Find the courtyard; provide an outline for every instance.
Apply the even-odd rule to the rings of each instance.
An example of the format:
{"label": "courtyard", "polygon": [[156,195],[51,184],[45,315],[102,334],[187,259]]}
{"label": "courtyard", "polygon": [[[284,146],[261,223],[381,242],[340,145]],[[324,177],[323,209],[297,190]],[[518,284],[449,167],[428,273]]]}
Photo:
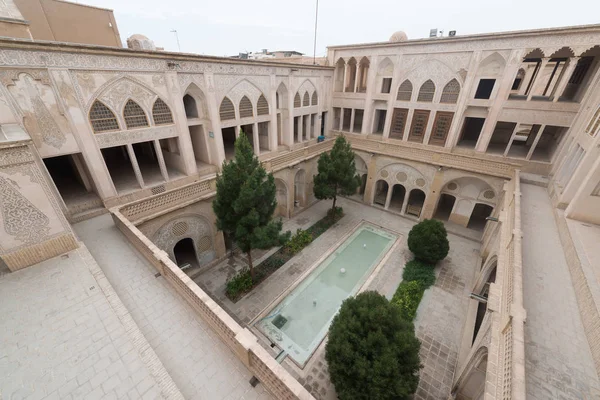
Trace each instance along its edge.
{"label": "courtyard", "polygon": [[[277,352],[272,349],[269,341],[255,326],[266,311],[332,249],[362,221],[375,225],[398,234],[399,238],[367,281],[361,290],[375,290],[390,299],[401,281],[405,262],[412,259],[412,255],[406,244],[407,234],[417,221],[348,199],[342,198],[337,201],[344,210],[344,217],[250,292],[234,303],[225,295],[226,281],[244,267],[243,257],[230,257],[195,277],[194,281],[205,290],[240,323],[250,327],[257,336],[262,337],[262,344],[277,357]],[[479,255],[479,242],[467,238],[468,232],[458,231],[461,235],[449,233],[450,254],[436,266],[437,283],[426,291],[420,305],[415,323],[416,333],[421,342],[421,361],[424,367],[421,371],[421,381],[416,395],[416,399],[439,399],[449,396],[465,322],[471,283],[481,262]],[[336,399],[335,390],[329,379],[324,354],[324,341],[302,369],[288,358],[281,363],[318,399]],[[331,205],[330,201],[320,201],[284,222],[283,229],[295,232],[297,228],[306,229],[325,216]],[[276,250],[265,251],[257,252],[256,266]]]}

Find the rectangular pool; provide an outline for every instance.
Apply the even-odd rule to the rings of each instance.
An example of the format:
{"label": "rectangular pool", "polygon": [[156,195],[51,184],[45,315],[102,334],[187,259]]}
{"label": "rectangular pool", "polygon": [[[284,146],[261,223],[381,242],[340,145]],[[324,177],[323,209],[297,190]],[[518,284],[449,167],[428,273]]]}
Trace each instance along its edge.
{"label": "rectangular pool", "polygon": [[325,336],[334,317],[345,299],[355,294],[392,246],[398,236],[368,224],[362,224],[300,283],[263,318],[256,322],[256,327],[301,365],[305,363]]}

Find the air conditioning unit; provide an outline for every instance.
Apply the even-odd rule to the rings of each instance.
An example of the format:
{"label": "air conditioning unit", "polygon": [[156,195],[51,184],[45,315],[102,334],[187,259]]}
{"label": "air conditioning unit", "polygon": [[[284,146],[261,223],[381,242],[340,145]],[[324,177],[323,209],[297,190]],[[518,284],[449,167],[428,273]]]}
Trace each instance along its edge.
{"label": "air conditioning unit", "polygon": [[449,31],[449,36],[451,37],[456,36],[456,30],[453,30]]}
{"label": "air conditioning unit", "polygon": [[438,32],[437,28],[432,28],[434,29],[430,29],[430,33],[429,36],[430,38],[437,37]]}

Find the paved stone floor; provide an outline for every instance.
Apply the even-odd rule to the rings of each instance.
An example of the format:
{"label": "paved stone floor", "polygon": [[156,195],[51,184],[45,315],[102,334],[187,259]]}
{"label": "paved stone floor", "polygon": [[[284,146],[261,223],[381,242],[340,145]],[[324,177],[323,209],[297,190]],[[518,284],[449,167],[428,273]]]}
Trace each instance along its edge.
{"label": "paved stone floor", "polygon": [[[421,383],[415,399],[443,399],[450,395],[450,388],[461,340],[468,299],[468,285],[471,281],[479,259],[477,251],[480,243],[450,234],[449,238],[451,245],[450,255],[437,266],[438,281],[435,286],[427,291],[421,303],[415,323],[417,335],[422,342],[421,357],[424,368],[421,373]],[[376,290],[390,299],[401,280],[404,264],[413,257],[405,245],[407,234],[416,221],[347,199],[340,199],[338,204],[344,208],[345,216],[336,224],[260,285],[250,294],[234,304],[224,297],[224,283],[231,266],[224,262],[199,276],[196,280],[205,287],[244,323],[248,323],[294,282],[324,254],[363,219],[399,233],[402,237],[399,246],[394,249],[367,289]],[[322,344],[302,371],[285,361],[284,366],[318,399],[336,399],[335,391],[329,379]],[[299,227],[305,229],[324,216],[331,203],[324,201],[318,203],[284,223],[284,229],[294,231]]]}
{"label": "paved stone floor", "polygon": [[122,304],[85,248],[81,248],[23,270],[2,276],[0,282],[0,399],[98,399],[102,398],[147,399],[160,398],[161,382],[171,385],[171,393],[176,399],[178,392],[168,375],[133,322]]}
{"label": "paved stone floor", "polygon": [[145,336],[185,397],[189,399],[265,399],[270,398],[262,385],[252,388],[248,383],[252,375],[245,367],[211,330],[210,328],[176,292],[161,278],[155,278],[156,270],[129,244],[127,240],[114,225],[109,214],[76,224],[74,227],[78,235],[86,244]]}
{"label": "paved stone floor", "polygon": [[595,399],[600,397],[600,386],[583,328],[569,271],[567,266],[554,217],[551,203],[544,188],[527,184],[522,184],[523,274],[524,304],[527,314],[525,330],[526,380],[528,399]]}

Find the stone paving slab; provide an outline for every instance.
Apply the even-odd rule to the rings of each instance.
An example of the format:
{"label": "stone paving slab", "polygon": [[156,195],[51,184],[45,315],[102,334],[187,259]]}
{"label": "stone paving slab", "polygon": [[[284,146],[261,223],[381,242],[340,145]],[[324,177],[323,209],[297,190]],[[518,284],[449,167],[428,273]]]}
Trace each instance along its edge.
{"label": "stone paving slab", "polygon": [[0,278],[0,320],[2,324],[0,331],[0,399],[89,399],[112,398],[126,399],[183,398],[168,375],[87,250],[83,246],[78,249]]}
{"label": "stone paving slab", "polygon": [[573,286],[561,243],[550,200],[544,188],[528,184],[521,185],[522,195],[523,267],[524,305],[528,315],[525,327],[526,384],[528,399],[593,399],[600,398],[600,383],[594,366],[578,309]]}
{"label": "stone paving slab", "polygon": [[136,322],[176,384],[187,399],[228,400],[249,399],[267,399],[271,398],[262,385],[253,388],[249,383],[251,375],[247,369],[187,303],[164,279],[155,277],[156,271],[135,249],[115,226],[109,214],[75,224],[74,230],[86,244]]}

